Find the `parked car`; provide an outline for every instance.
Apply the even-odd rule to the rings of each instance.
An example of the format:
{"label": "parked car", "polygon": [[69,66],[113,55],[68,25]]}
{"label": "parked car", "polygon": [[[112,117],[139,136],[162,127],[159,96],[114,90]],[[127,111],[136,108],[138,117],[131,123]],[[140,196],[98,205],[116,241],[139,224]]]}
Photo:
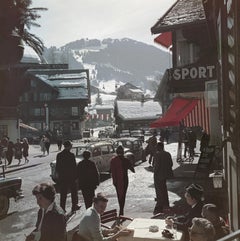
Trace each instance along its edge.
{"label": "parked car", "polygon": [[98,134],[98,137],[101,138],[105,138],[109,135],[108,134],[105,130],[100,130]]}
{"label": "parked car", "polygon": [[82,137],[85,138],[90,138],[90,130],[86,130],[82,132]]}
{"label": "parked car", "polygon": [[0,219],[6,216],[9,210],[10,198],[14,198],[16,202],[19,199],[24,197],[22,193],[21,187],[22,183],[22,179],[20,177],[10,178],[5,178],[4,167],[2,163],[0,166],[3,170],[0,177]]}
{"label": "parked car", "polygon": [[130,137],[130,131],[128,130],[122,130],[120,134],[120,137]]}
{"label": "parked car", "polygon": [[131,137],[133,137],[137,138],[143,142],[144,142],[144,135],[142,130],[132,130],[130,134],[131,134]]}
{"label": "parked car", "polygon": [[128,137],[130,138],[124,137],[126,138],[119,138],[114,141],[114,146],[115,148],[120,145],[122,145],[124,148],[125,157],[131,160],[132,164],[134,164],[139,161],[145,161],[146,159],[145,152],[142,146],[142,141],[137,138]]}
{"label": "parked car", "polygon": [[[101,141],[101,142],[80,143],[79,143],[70,150],[75,154],[76,160],[77,164],[78,163],[83,160],[83,156],[82,155],[83,151],[87,150],[90,151],[91,155],[90,160],[94,162],[95,162],[96,165],[98,169],[99,173],[103,173],[110,172],[110,162],[112,158],[115,154],[115,150],[113,144],[110,142]],[[50,163],[51,171],[51,177],[54,182],[57,182],[56,171],[56,160],[54,160],[54,161]]]}

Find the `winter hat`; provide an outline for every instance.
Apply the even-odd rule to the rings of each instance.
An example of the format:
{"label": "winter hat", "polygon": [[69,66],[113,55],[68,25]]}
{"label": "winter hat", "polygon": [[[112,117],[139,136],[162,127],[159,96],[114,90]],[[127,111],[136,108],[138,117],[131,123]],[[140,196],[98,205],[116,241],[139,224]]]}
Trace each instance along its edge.
{"label": "winter hat", "polygon": [[186,187],[186,191],[190,196],[198,201],[202,200],[203,196],[203,190],[202,186],[198,185],[200,184],[195,184],[193,183]]}

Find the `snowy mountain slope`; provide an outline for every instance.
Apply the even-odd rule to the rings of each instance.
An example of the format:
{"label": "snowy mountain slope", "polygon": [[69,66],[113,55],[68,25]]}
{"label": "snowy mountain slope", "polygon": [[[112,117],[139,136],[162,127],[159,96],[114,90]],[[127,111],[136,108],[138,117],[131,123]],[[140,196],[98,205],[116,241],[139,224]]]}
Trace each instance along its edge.
{"label": "snowy mountain slope", "polygon": [[[137,86],[141,86],[143,90],[147,90],[155,92],[161,78],[166,69],[171,67],[169,64],[171,58],[169,54],[153,46],[135,40],[124,38],[126,39],[105,39],[101,41],[96,39],[83,39],[74,41],[67,44],[58,49],[55,46],[45,50],[44,56],[49,63],[68,63],[70,69],[83,68],[89,69],[90,75],[91,83],[97,87],[101,83],[107,81],[116,81],[116,83],[124,83],[129,82]],[[105,86],[105,92],[109,93],[110,92]]]}

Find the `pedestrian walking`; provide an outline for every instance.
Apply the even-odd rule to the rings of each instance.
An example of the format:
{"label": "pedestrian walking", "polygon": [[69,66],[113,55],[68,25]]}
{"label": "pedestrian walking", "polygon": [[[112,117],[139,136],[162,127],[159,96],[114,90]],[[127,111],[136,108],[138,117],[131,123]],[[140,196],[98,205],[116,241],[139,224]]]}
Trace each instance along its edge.
{"label": "pedestrian walking", "polygon": [[64,145],[64,150],[57,154],[56,161],[57,184],[59,184],[60,190],[60,205],[64,211],[66,211],[65,207],[66,205],[67,193],[69,189],[71,193],[72,208],[71,211],[74,212],[81,208],[78,205],[77,182],[76,184],[77,178],[77,166],[74,154],[70,152],[72,145],[70,141],[65,141],[63,145]]}
{"label": "pedestrian walking", "polygon": [[78,179],[79,189],[81,189],[86,209],[92,206],[93,199],[95,195],[95,190],[99,184],[100,180],[99,173],[97,169],[96,165],[93,161],[89,160],[91,153],[88,151],[84,151],[82,155],[83,155],[83,160],[77,164],[77,175]]}
{"label": "pedestrian walking", "polygon": [[200,150],[202,153],[205,149],[205,148],[209,146],[210,139],[210,135],[205,132],[207,131],[203,131],[202,133],[200,145]]}
{"label": "pedestrian walking", "polygon": [[45,148],[47,152],[47,155],[49,155],[50,144],[50,140],[49,137],[45,136],[44,139]]}
{"label": "pedestrian walking", "polygon": [[155,133],[146,141],[147,145],[146,150],[145,148],[146,158],[149,154],[150,156],[148,160],[150,166],[152,164],[152,160],[154,155],[157,142],[157,137],[156,139],[157,133]]}
{"label": "pedestrian walking", "polygon": [[25,159],[25,163],[28,163],[29,162],[28,158],[29,154],[29,146],[27,138],[23,138],[22,149],[23,156]]}
{"label": "pedestrian walking", "polygon": [[46,150],[45,143],[45,135],[43,135],[40,141],[40,144],[41,150],[43,154],[44,157],[45,155]]}
{"label": "pedestrian walking", "polygon": [[189,151],[190,157],[194,157],[195,153],[194,149],[196,148],[196,135],[194,131],[190,130],[188,133],[189,141]]}
{"label": "pedestrian walking", "polygon": [[8,162],[8,165],[11,165],[13,159],[14,153],[14,144],[11,140],[10,142],[9,140],[7,149],[6,154],[6,158]]}
{"label": "pedestrian walking", "polygon": [[44,241],[67,241],[66,230],[66,217],[64,212],[55,202],[55,198],[56,192],[52,184],[43,183],[38,185],[33,189],[32,194],[36,197],[37,203],[40,208],[38,212],[36,227],[26,238],[26,241],[37,241],[35,240]]}
{"label": "pedestrian walking", "polygon": [[18,163],[18,165],[20,165],[22,157],[22,143],[21,143],[19,138],[17,138],[17,142],[14,144],[14,148],[15,152],[14,150],[15,156],[15,160],[16,158],[19,162]]}
{"label": "pedestrian walking", "polygon": [[162,142],[158,142],[156,148],[156,152],[154,156],[154,184],[156,195],[156,204],[153,212],[155,216],[155,214],[163,212],[163,209],[169,207],[169,200],[166,182],[167,180],[168,179],[173,177],[173,172],[172,168],[173,164],[171,154],[168,152],[164,150],[164,143]]}
{"label": "pedestrian walking", "polygon": [[63,142],[63,138],[62,133],[60,130],[57,130],[57,141],[58,151],[61,151]]}
{"label": "pedestrian walking", "polygon": [[120,208],[119,215],[123,215],[124,213],[124,209],[126,194],[128,186],[128,170],[131,170],[135,174],[135,170],[130,160],[124,157],[124,150],[122,146],[118,146],[116,150],[117,156],[113,157],[111,161],[111,165],[110,168],[112,176],[113,181],[113,185],[115,186],[117,194],[119,206]]}

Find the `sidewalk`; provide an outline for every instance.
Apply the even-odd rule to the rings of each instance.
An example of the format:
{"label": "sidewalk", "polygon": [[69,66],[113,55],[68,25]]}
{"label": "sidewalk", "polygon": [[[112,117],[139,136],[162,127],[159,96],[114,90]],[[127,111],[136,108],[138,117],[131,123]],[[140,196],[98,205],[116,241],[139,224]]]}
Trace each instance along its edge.
{"label": "sidewalk", "polygon": [[[29,145],[29,158],[28,156],[29,162],[27,163],[26,164],[23,157],[19,166],[18,164],[18,160],[14,159],[14,156],[13,159],[12,164],[9,166],[5,166],[5,174],[11,173],[16,171],[33,167],[39,165],[47,160],[45,159],[48,158],[54,158],[58,150],[58,148],[56,144],[51,144],[49,156],[43,156],[39,145]],[[0,177],[2,174],[2,170],[0,170]],[[5,164],[4,160],[3,163]],[[44,158],[45,157],[47,158]]]}

